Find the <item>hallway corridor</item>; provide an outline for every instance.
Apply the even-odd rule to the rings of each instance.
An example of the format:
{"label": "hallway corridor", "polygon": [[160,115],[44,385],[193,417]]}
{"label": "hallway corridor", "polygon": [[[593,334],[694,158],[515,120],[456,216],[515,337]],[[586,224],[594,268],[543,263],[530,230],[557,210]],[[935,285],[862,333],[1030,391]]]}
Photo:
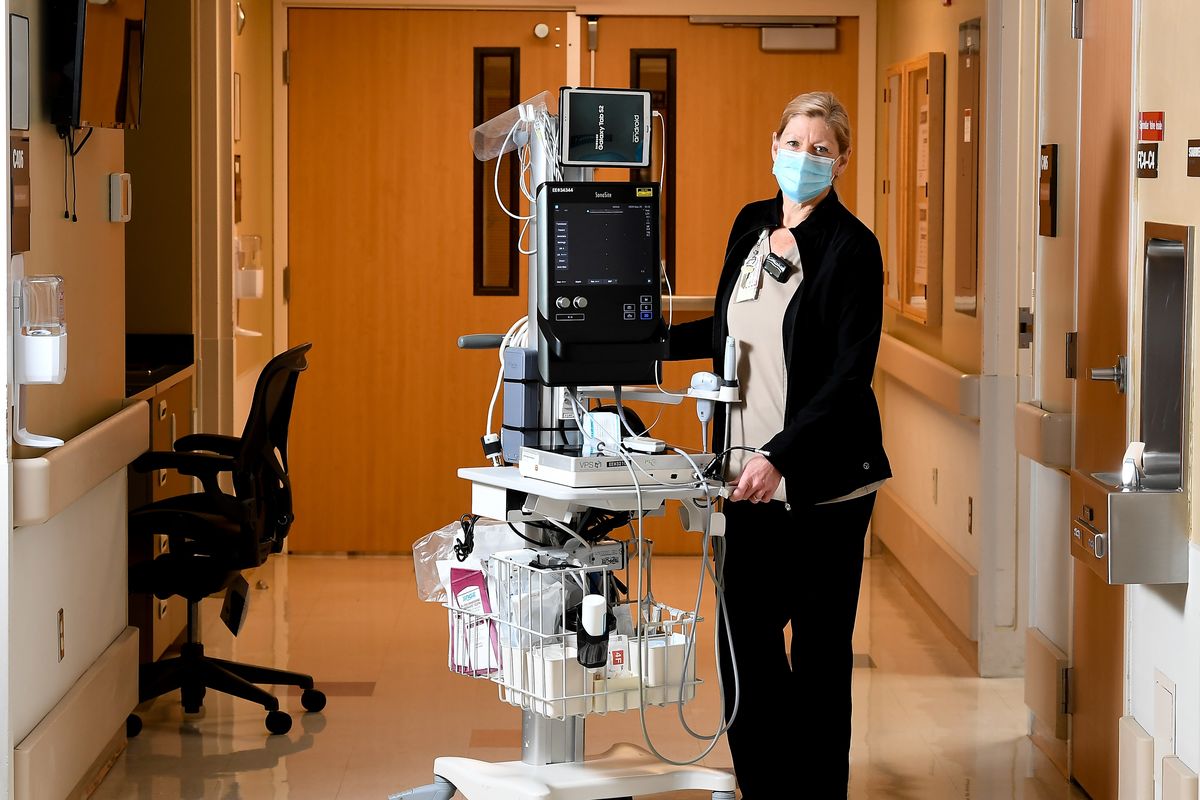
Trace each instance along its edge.
{"label": "hallway corridor", "polygon": [[[235,642],[218,620],[219,599],[205,606],[205,641],[212,653],[311,672],[330,698],[324,713],[303,715],[298,694],[280,696],[296,722],[285,737],[266,736],[259,708],[209,692],[203,714],[183,719],[176,692],[142,708],[146,729],[131,741],[93,797],[97,800],[209,799],[366,800],[430,781],[433,758],[446,753],[499,761],[519,758],[519,713],[499,701],[493,684],[452,675],[445,667],[445,621],[441,607],[417,601],[410,559],[384,557],[293,557],[275,559],[260,571],[245,629]],[[1044,800],[1082,797],[1024,737],[1026,715],[1020,679],[979,680],[907,591],[884,558],[868,560],[856,639],[855,730],[850,798],[854,800]],[[691,726],[704,733],[715,725],[717,706],[711,644],[711,589],[706,587],[706,620],[701,632],[698,675],[707,681],[686,711]],[[655,565],[655,595],[676,606],[694,597],[697,560],[660,558]],[[595,754],[620,741],[643,742],[636,712],[587,719],[587,751]],[[674,712],[655,708],[646,716],[655,745],[672,758],[688,757],[702,748],[683,731]],[[729,768],[729,752],[722,741],[705,764]],[[700,800],[708,794],[692,792],[671,797]],[[811,720],[811,735],[821,736],[821,720]]]}

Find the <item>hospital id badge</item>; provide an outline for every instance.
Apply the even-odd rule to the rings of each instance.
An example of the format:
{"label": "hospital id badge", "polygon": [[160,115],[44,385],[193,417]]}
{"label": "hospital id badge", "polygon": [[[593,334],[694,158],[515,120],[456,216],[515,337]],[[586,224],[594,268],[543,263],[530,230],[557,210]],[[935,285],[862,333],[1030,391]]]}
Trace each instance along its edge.
{"label": "hospital id badge", "polygon": [[735,303],[757,300],[760,289],[765,255],[768,250],[767,241],[770,232],[764,229],[755,245],[747,255],[740,269],[737,280],[737,288],[734,298]]}

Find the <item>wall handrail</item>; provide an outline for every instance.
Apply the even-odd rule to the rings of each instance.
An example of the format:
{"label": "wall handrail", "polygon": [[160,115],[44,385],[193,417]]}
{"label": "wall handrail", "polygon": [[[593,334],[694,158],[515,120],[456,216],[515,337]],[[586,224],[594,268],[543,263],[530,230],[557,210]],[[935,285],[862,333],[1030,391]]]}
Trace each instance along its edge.
{"label": "wall handrail", "polygon": [[1072,463],[1072,414],[1052,412],[1030,402],[1017,402],[1014,413],[1016,448],[1018,453],[1048,468],[1064,470],[1069,470]]}
{"label": "wall handrail", "polygon": [[904,383],[933,403],[952,414],[977,422],[980,416],[980,375],[964,372],[884,332],[881,337],[877,364],[877,368],[886,374]]}
{"label": "wall handrail", "polygon": [[47,521],[121,469],[149,448],[149,403],[135,402],[40,457],[13,459],[13,527],[36,525]]}

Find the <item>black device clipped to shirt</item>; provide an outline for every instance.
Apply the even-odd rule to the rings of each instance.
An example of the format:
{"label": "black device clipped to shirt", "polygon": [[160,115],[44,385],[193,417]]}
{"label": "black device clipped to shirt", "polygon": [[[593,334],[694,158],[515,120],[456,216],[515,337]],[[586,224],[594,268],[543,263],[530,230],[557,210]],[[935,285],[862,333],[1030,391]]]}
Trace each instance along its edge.
{"label": "black device clipped to shirt", "polygon": [[789,277],[792,266],[787,260],[773,253],[768,253],[763,264],[763,268],[772,278],[781,283],[786,283]]}

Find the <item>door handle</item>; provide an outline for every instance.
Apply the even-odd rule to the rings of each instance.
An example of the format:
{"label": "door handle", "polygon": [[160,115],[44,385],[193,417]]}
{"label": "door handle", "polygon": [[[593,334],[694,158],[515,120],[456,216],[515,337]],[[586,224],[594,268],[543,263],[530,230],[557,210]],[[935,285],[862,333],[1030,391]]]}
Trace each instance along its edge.
{"label": "door handle", "polygon": [[1108,368],[1094,368],[1090,369],[1090,378],[1095,381],[1110,381],[1116,383],[1117,391],[1122,394],[1125,393],[1127,384],[1127,357],[1122,355],[1117,357],[1117,363],[1114,367]]}

